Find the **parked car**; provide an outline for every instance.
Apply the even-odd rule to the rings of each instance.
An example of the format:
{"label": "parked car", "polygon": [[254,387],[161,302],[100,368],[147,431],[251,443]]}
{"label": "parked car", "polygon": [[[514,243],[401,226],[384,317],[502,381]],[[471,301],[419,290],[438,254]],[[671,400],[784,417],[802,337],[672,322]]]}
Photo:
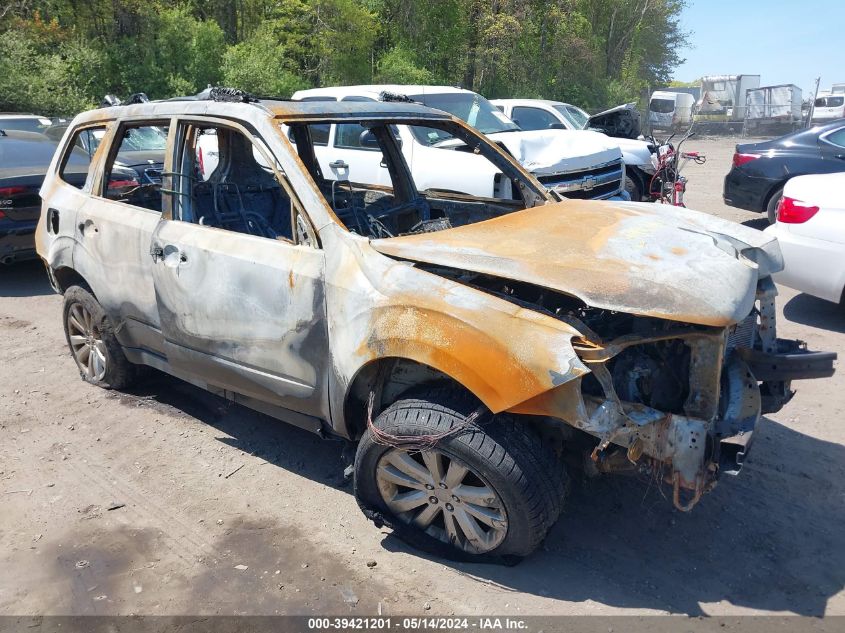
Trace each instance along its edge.
{"label": "parked car", "polygon": [[[57,145],[41,133],[0,128],[0,265],[36,257],[34,235],[41,208],[41,202],[38,193]],[[83,184],[89,161],[83,153],[74,151],[69,154],[66,170],[68,180],[78,184]]]}
{"label": "parked car", "polygon": [[841,93],[836,94],[830,93],[825,94],[819,94],[816,98],[814,104],[812,122],[818,124],[823,124],[833,120],[841,119],[845,118],[845,94]]}
{"label": "parked car", "polygon": [[[552,129],[583,130],[591,128],[594,121],[588,114],[579,108],[562,102],[534,99],[497,99],[491,101],[524,130],[539,130]],[[649,182],[656,171],[652,161],[655,146],[643,139],[619,137],[614,136],[610,141],[619,145],[625,165],[625,189],[634,201],[649,200]]]}
{"label": "parked car", "polygon": [[[547,187],[572,198],[607,199],[621,196],[624,189],[624,167],[618,146],[600,134],[584,131],[573,133],[558,129],[524,131],[482,96],[468,90],[445,86],[378,85],[323,88],[297,91],[292,98],[296,100],[327,100],[376,102],[385,95],[389,98],[407,99],[450,113],[475,127],[509,152]],[[422,191],[434,183],[473,195],[509,199],[513,194],[499,172],[475,156],[467,146],[437,130],[411,125],[397,125],[396,132],[416,182]],[[315,145],[322,172],[339,179],[384,185],[388,175],[376,147],[362,127],[340,124],[321,127]]]}
{"label": "parked car", "polygon": [[845,171],[845,119],[788,134],[773,140],[755,143],[738,144],[734,153],[731,171],[725,176],[723,197],[726,204],[743,209],[768,214],[769,222],[775,223],[777,207],[783,193],[784,186],[789,179],[800,175],[828,173]]}
{"label": "parked car", "polygon": [[791,179],[786,183],[778,209],[776,223],[766,229],[766,233],[778,239],[784,257],[784,269],[774,275],[775,281],[809,294],[845,306],[845,173],[800,176]]}
{"label": "parked car", "polygon": [[[55,290],[64,295],[63,321],[69,348],[85,382],[121,389],[137,378],[137,366],[146,364],[287,422],[354,445],[354,492],[364,515],[424,549],[465,560],[507,561],[534,551],[561,512],[566,482],[565,456],[583,457],[593,473],[639,469],[669,483],[674,504],[687,511],[721,474],[738,471],[760,413],[776,411],[792,397],[791,380],[832,374],[834,354],[809,352],[796,341],[777,339],[772,274],[782,267],[777,242],[763,233],[710,216],[663,205],[567,200],[547,189],[501,146],[450,114],[413,103],[363,101],[259,101],[231,91],[211,92],[211,100],[165,101],[82,113],[74,120],[45,180],[37,246]],[[513,194],[507,198],[472,195],[432,180],[423,191],[415,184],[395,128],[405,125],[420,126],[489,162]],[[373,136],[390,181],[384,185],[338,181],[323,171],[315,149],[328,125],[354,124]],[[177,127],[168,137],[163,182],[143,196],[114,196],[106,184],[129,131],[166,126]],[[76,150],[76,136],[94,130],[105,132],[83,187],[67,179],[66,158]],[[218,165],[205,181],[199,179],[195,144],[211,128],[218,139]],[[254,158],[258,150],[272,174]]]}
{"label": "parked car", "polygon": [[12,130],[43,133],[52,123],[51,119],[37,115],[22,113],[0,113],[0,129],[8,131]]}

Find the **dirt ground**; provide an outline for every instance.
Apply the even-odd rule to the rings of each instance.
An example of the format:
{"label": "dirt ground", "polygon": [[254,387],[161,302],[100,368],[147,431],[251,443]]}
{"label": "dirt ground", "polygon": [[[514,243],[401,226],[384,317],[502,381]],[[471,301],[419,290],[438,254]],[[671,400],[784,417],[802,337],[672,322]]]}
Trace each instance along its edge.
{"label": "dirt ground", "polygon": [[[538,553],[514,568],[448,563],[421,556],[364,519],[342,477],[341,446],[237,406],[233,407],[185,383],[159,374],[132,393],[107,392],[81,382],[63,341],[60,298],[52,293],[39,264],[22,264],[0,272],[0,614],[523,614],[845,614],[845,550],[842,539],[845,516],[845,370],[830,379],[798,383],[799,393],[780,413],[761,419],[748,463],[739,477],[728,477],[689,514],[678,513],[656,487],[624,477],[575,482],[563,515]],[[805,339],[813,348],[845,352],[845,316],[832,305],[782,288],[780,335]],[[706,166],[689,165],[688,206],[760,227],[760,216],[724,207],[721,201],[722,179],[729,167],[732,142],[694,139],[688,146],[708,154]]]}

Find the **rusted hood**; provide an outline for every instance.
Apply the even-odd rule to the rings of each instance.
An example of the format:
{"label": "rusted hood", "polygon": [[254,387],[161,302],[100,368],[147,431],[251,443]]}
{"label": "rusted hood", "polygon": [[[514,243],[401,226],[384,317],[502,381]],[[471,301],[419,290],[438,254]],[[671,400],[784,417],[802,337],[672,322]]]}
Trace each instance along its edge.
{"label": "rusted hood", "polygon": [[761,232],[701,213],[658,204],[566,201],[522,211],[479,223],[442,231],[372,241],[372,245],[378,252],[397,258],[467,270],[530,283],[572,295],[594,307],[706,325],[725,326],[745,318],[754,303],[757,278],[783,268],[778,243]]}

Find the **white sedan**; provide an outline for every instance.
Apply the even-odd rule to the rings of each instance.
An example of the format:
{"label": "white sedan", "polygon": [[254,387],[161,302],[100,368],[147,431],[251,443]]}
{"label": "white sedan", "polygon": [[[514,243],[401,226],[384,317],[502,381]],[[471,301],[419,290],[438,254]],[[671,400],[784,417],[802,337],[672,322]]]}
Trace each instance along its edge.
{"label": "white sedan", "polygon": [[845,305],[845,172],[832,174],[799,176],[788,181],[783,192],[783,197],[777,209],[777,222],[766,229],[767,233],[777,238],[781,246],[785,266],[783,271],[773,276],[778,283],[823,299]]}

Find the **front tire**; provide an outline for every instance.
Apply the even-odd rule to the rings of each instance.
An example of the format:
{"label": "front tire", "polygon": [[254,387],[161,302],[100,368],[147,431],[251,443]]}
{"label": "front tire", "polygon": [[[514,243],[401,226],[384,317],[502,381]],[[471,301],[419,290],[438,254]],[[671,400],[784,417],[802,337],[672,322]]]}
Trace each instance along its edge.
{"label": "front tire", "polygon": [[127,387],[133,380],[136,374],[135,367],[126,358],[114,334],[114,327],[102,307],[89,290],[80,286],[72,286],[65,292],[63,317],[66,340],[83,380],[92,384],[109,389],[121,389]]}
{"label": "front tire", "polygon": [[[484,562],[514,562],[535,550],[560,515],[566,488],[566,471],[551,449],[527,426],[508,416],[497,416],[485,423],[467,420],[479,404],[475,398],[450,389],[432,389],[416,397],[399,400],[381,413],[373,423],[380,432],[403,440],[392,446],[378,442],[369,428],[359,443],[355,464],[355,491],[359,504],[368,516],[383,521],[394,528],[396,535],[422,550],[456,560]],[[422,449],[414,438],[440,434],[460,426],[461,430],[438,441],[433,447]]]}

